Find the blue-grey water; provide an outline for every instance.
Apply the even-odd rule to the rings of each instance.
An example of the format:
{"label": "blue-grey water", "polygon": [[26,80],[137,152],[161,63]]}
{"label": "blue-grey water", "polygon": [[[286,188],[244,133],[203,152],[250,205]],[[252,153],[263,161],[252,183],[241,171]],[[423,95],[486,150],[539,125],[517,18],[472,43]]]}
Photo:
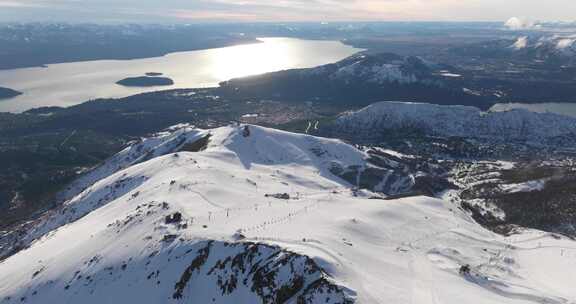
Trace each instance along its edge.
{"label": "blue-grey water", "polygon": [[[43,67],[26,68],[0,71],[0,86],[11,88],[23,92],[23,95],[10,99],[0,101],[0,112],[20,112],[33,108],[44,106],[69,106],[97,98],[123,97],[139,93],[164,89],[210,87],[217,86],[219,82],[239,77],[295,68],[306,68],[335,62],[362,50],[334,41],[321,41],[286,38],[262,38],[260,43],[205,50],[174,53],[162,57],[128,60],[106,60],[53,64]],[[147,72],[162,72],[176,83],[172,86],[145,88],[132,88],[120,86],[114,83],[126,77],[141,76]]]}

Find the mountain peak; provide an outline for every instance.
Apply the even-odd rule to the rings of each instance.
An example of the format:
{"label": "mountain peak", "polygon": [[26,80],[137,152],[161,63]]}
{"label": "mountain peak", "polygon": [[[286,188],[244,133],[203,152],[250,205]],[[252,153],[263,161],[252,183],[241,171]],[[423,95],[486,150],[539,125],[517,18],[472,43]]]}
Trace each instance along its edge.
{"label": "mountain peak", "polygon": [[[391,159],[378,158],[390,171],[366,163],[366,153],[340,141],[246,125],[200,131],[184,124],[134,143],[74,185],[86,187],[67,192],[70,197],[60,208],[27,227],[21,234],[19,249],[0,263],[0,303],[114,303],[125,302],[148,303],[373,303],[404,302],[427,303],[432,289],[438,298],[461,302],[482,298],[484,303],[513,303],[518,297],[565,304],[571,291],[565,291],[566,296],[553,295],[533,281],[521,276],[527,268],[533,271],[525,254],[511,252],[508,240],[479,226],[465,212],[442,200],[421,196],[384,200],[382,195],[357,188],[364,171],[375,170],[386,180],[374,181],[381,187],[398,181],[398,174],[409,174],[397,164],[403,157],[390,151]],[[565,240],[544,235],[524,240],[516,246],[534,246],[534,239],[549,246],[561,246]],[[461,274],[462,265],[468,265],[469,274]]]}

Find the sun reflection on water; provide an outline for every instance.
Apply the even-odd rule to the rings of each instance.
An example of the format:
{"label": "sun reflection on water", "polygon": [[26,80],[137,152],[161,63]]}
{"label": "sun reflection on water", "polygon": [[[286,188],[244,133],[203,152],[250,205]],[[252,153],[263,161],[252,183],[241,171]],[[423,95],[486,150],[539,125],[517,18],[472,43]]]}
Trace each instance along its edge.
{"label": "sun reflection on water", "polygon": [[[173,53],[160,57],[125,60],[103,60],[54,64],[39,68],[29,68],[0,71],[0,84],[24,92],[24,94],[0,103],[0,112],[5,111],[17,112],[40,106],[70,106],[90,99],[122,97],[145,92],[163,89],[196,88],[216,87],[220,82],[235,78],[289,69],[306,68],[338,61],[361,50],[345,45],[338,41],[303,40],[291,38],[261,38],[262,43],[221,48]],[[136,88],[119,86],[115,82],[127,77],[141,76],[148,72],[159,72],[174,80],[175,84],[169,87]]]}
{"label": "sun reflection on water", "polygon": [[294,51],[293,42],[291,43],[285,39],[281,38],[266,38],[261,40],[266,43],[251,45],[244,45],[231,48],[226,48],[220,49],[211,57],[213,70],[212,71],[214,78],[225,80],[253,75],[262,74],[271,71],[280,70],[286,67],[296,66],[299,60],[297,52]]}

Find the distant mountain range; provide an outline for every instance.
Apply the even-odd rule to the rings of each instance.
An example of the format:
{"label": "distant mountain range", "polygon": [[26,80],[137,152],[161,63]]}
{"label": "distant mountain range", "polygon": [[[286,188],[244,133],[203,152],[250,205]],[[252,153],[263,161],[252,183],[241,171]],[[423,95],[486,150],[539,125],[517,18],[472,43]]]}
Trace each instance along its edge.
{"label": "distant mountain range", "polygon": [[482,57],[487,58],[507,58],[521,60],[541,61],[550,64],[557,65],[576,64],[576,35],[544,35],[540,33],[534,33],[530,35],[521,36],[514,40],[507,39],[495,40],[477,43],[465,46],[456,47],[451,50],[457,54]]}
{"label": "distant mountain range", "polygon": [[50,64],[94,60],[117,59],[123,60],[128,59],[162,56],[168,53],[229,46],[238,44],[253,43],[258,42],[253,36],[230,33],[233,26],[219,25],[212,26],[204,25],[145,25],[133,24],[111,25],[86,24],[48,23],[2,23],[0,27],[0,43],[2,50],[0,57],[0,69],[9,69],[42,66]]}
{"label": "distant mountain range", "polygon": [[520,56],[553,62],[566,63],[576,63],[576,35],[563,36],[557,35],[552,36],[536,37],[524,36],[520,37],[510,46],[515,56]]}

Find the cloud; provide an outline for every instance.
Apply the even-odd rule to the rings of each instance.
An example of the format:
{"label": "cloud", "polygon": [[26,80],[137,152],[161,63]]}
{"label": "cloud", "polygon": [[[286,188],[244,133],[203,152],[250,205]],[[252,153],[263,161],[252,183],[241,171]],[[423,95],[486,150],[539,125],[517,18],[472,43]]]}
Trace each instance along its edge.
{"label": "cloud", "polygon": [[512,30],[522,30],[537,29],[541,27],[541,25],[534,21],[529,20],[525,18],[517,17],[512,17],[505,23],[505,27]]}
{"label": "cloud", "polygon": [[41,7],[45,6],[40,3],[31,2],[19,1],[4,0],[0,0],[0,8],[26,8],[37,7]]}
{"label": "cloud", "polygon": [[535,21],[528,18],[512,17],[505,22],[504,26],[510,30],[517,31],[565,31],[574,32],[576,29],[576,21]]}
{"label": "cloud", "polygon": [[[513,15],[523,15],[539,19],[564,19],[573,18],[572,12],[576,10],[575,0],[432,0],[161,0],[0,0],[0,21],[19,21],[31,19],[38,20],[90,21],[114,20],[159,22],[164,21],[198,22],[211,21],[348,21],[362,20],[367,21],[417,21],[421,20],[432,21],[493,21],[504,20]],[[515,28],[526,26],[519,18],[511,26]]]}

